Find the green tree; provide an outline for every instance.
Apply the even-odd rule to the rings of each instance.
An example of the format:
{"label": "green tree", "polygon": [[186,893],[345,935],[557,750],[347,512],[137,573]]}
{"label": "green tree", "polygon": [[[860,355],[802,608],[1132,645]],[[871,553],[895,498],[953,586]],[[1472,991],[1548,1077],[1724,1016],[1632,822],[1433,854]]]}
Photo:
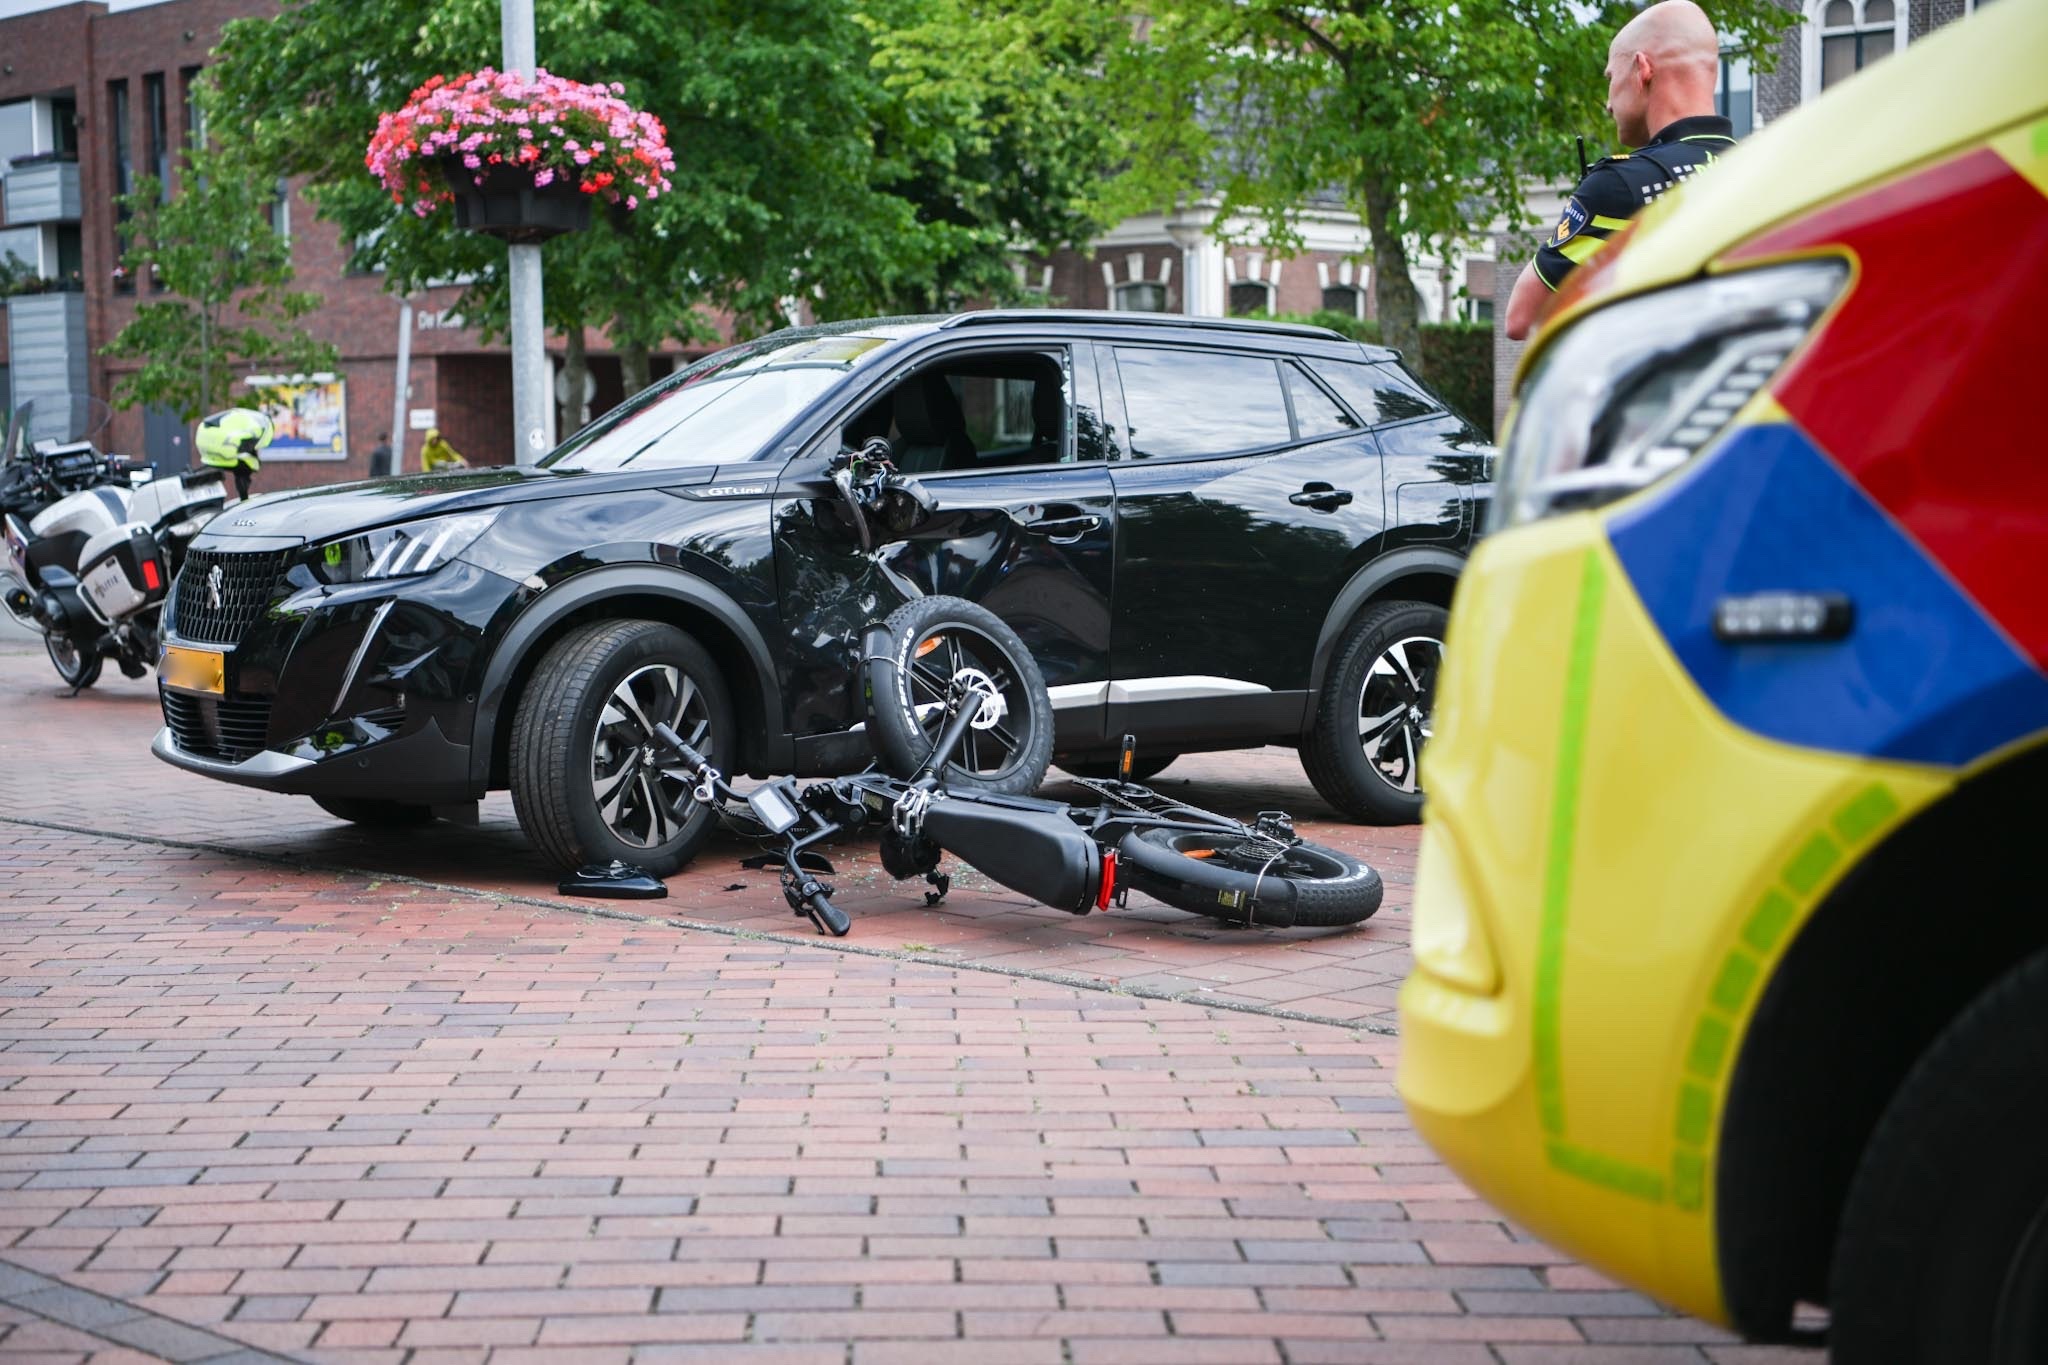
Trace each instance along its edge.
{"label": "green tree", "polygon": [[274,230],[269,216],[274,181],[212,150],[196,149],[183,163],[178,192],[167,200],[157,179],[145,176],[118,202],[126,209],[124,267],[133,272],[148,266],[169,297],[139,304],[132,319],[101,351],[108,357],[143,360],[142,367],[123,378],[114,395],[117,403],[164,404],[189,423],[210,412],[227,392],[232,371],[254,367],[291,374],[333,368],[339,353],[295,324],[320,304],[319,294],[288,289],[293,276],[288,242]]}
{"label": "green tree", "polygon": [[[935,94],[876,57],[885,36],[924,11],[920,0],[693,0],[686,25],[665,7],[615,0],[538,8],[536,44],[541,66],[581,80],[623,82],[627,98],[664,119],[677,160],[673,191],[546,246],[546,303],[551,327],[607,326],[632,380],[645,378],[647,352],[670,337],[696,342],[708,334],[704,309],[728,311],[747,332],[783,326],[792,300],[829,317],[956,303],[968,294],[1013,291],[1008,262],[1017,246],[1085,235],[1090,225],[1072,211],[1100,163],[1067,123],[1015,108],[1022,79],[975,96],[957,81]],[[237,128],[265,167],[301,178],[320,215],[358,245],[356,265],[385,271],[387,287],[402,294],[451,277],[468,280],[460,311],[488,333],[503,332],[507,303],[502,246],[456,231],[448,213],[419,218],[391,203],[361,163],[377,117],[427,78],[495,63],[499,39],[497,0],[290,0],[276,17],[228,24],[209,74],[213,126]]]}
{"label": "green tree", "polygon": [[[1602,72],[1608,41],[1636,8],[1622,0],[1136,0],[1115,8],[1131,18],[1121,30],[1105,28],[1087,0],[947,0],[957,18],[919,35],[934,63],[985,61],[1016,48],[1018,24],[1042,43],[1093,48],[1094,88],[1071,93],[1075,115],[1114,124],[1120,156],[1092,209],[1106,218],[1214,199],[1218,225],[1243,220],[1255,240],[1276,252],[1299,250],[1302,214],[1337,199],[1363,221],[1374,264],[1377,309],[1388,343],[1419,355],[1419,301],[1410,277],[1409,242],[1470,243],[1499,218],[1525,225],[1522,185],[1531,177],[1556,182],[1575,172],[1574,133],[1597,145],[1610,135]],[[1771,0],[1721,0],[1713,15],[1725,41],[1768,58],[1771,37],[1791,18]]]}

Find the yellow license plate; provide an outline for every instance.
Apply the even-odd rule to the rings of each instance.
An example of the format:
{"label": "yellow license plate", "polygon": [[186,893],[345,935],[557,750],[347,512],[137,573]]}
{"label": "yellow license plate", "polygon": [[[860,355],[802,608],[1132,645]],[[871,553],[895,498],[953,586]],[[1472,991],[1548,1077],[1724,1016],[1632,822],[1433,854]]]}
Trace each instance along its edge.
{"label": "yellow license plate", "polygon": [[224,693],[224,653],[167,645],[160,667],[161,676],[166,685],[179,689],[220,695]]}

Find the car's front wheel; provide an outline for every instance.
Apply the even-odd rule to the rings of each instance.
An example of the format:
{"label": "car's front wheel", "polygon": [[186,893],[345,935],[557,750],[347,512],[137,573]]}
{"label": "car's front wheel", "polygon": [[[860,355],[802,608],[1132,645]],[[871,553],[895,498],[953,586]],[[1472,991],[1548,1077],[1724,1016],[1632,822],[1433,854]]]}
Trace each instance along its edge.
{"label": "car's front wheel", "polygon": [[521,828],[549,860],[563,869],[618,860],[666,877],[693,857],[713,829],[712,812],[692,799],[693,783],[679,762],[656,752],[653,726],[664,722],[716,766],[729,767],[737,745],[730,695],[716,663],[697,641],[675,626],[643,620],[588,623],[571,631],[548,650],[522,694],[511,737],[509,777]]}
{"label": "car's front wheel", "polygon": [[1448,615],[1444,608],[1418,601],[1390,601],[1368,608],[1346,630],[1319,695],[1313,730],[1299,747],[1304,769],[1320,795],[1353,821],[1383,825],[1413,823],[1421,817],[1423,794],[1419,778],[1419,758],[1432,732],[1435,694]]}

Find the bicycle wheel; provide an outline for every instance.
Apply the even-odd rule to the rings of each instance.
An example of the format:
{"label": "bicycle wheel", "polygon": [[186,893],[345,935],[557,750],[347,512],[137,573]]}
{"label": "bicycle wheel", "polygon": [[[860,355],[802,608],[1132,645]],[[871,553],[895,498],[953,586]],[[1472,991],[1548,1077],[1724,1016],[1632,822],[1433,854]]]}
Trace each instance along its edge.
{"label": "bicycle wheel", "polygon": [[1232,924],[1272,927],[1329,927],[1356,924],[1372,916],[1382,903],[1383,887],[1378,873],[1367,864],[1338,851],[1305,842],[1286,847],[1249,831],[1205,831],[1152,827],[1129,833],[1119,844],[1118,879],[1168,904]]}
{"label": "bicycle wheel", "polygon": [[947,719],[946,702],[958,687],[982,693],[982,708],[940,776],[950,789],[1013,795],[1029,794],[1043,782],[1050,760],[1053,724],[1049,695],[1032,655],[1010,627],[988,610],[963,599],[939,596],[913,600],[887,618],[888,644],[883,654],[868,661],[872,737],[877,752],[891,773],[911,777],[929,757]]}

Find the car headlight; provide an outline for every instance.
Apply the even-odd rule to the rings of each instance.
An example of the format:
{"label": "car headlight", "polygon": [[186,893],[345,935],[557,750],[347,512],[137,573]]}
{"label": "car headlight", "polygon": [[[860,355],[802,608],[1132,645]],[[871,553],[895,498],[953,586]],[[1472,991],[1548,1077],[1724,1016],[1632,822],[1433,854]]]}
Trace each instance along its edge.
{"label": "car headlight", "polygon": [[1771,378],[1810,333],[1847,278],[1847,265],[1837,260],[1809,260],[1702,280],[1627,299],[1584,315],[1549,344],[1526,383],[1507,446],[1490,525],[1495,531],[1568,511],[1597,507],[1648,485],[1697,455]]}
{"label": "car headlight", "polygon": [[317,546],[312,556],[314,572],[322,582],[333,585],[420,575],[438,568],[477,540],[497,518],[496,510],[431,518],[387,527]]}

